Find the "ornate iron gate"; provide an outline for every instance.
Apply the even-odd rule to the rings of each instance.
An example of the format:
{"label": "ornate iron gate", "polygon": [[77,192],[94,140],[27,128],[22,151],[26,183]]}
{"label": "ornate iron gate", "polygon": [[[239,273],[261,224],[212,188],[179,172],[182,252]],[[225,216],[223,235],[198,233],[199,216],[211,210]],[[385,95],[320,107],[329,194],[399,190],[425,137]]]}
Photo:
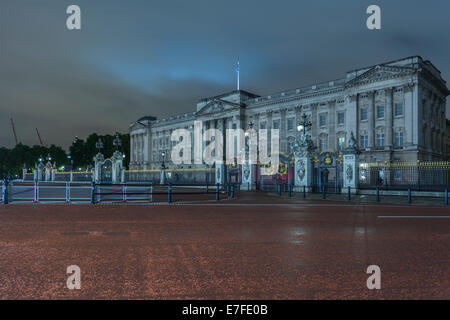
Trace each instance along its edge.
{"label": "ornate iron gate", "polygon": [[112,162],[110,159],[106,159],[103,163],[102,165],[101,176],[101,182],[104,183],[111,183],[112,181]]}
{"label": "ornate iron gate", "polygon": [[341,193],[343,184],[343,159],[341,155],[333,151],[325,151],[320,154],[318,159],[314,159],[313,175],[313,179],[312,192],[321,192],[325,191],[327,193]]}
{"label": "ornate iron gate", "polygon": [[293,167],[294,160],[293,155],[289,154],[279,153],[279,165],[277,169],[273,168],[271,172],[267,172],[271,165],[261,165],[259,162],[256,171],[257,174],[255,179],[256,183],[257,190],[268,191],[276,191],[276,185],[278,184],[285,185],[292,184],[294,180]]}

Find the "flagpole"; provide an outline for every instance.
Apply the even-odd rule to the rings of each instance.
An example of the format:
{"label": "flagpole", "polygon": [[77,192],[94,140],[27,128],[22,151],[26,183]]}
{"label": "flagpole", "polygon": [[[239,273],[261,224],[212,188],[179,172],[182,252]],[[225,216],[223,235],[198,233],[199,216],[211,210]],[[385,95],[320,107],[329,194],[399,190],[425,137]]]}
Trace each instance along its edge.
{"label": "flagpole", "polygon": [[236,68],[237,76],[237,89],[239,92],[240,88],[240,75],[239,64],[239,60],[237,63],[237,70]]}

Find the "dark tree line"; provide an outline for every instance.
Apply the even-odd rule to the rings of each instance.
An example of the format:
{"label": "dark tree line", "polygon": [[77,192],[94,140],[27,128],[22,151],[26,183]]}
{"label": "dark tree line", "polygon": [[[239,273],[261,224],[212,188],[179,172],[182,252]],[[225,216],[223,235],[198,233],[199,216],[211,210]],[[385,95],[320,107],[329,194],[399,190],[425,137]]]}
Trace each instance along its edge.
{"label": "dark tree line", "polygon": [[[58,167],[64,166],[69,171],[73,161],[73,168],[85,168],[93,165],[93,157],[97,152],[96,143],[100,137],[105,147],[101,150],[106,158],[110,158],[115,150],[113,143],[116,135],[98,135],[94,133],[89,136],[85,141],[81,139],[75,140],[69,148],[68,154],[62,147],[51,145],[50,147],[38,146],[29,146],[19,143],[14,148],[10,149],[4,147],[0,147],[0,178],[7,176],[13,178],[17,177],[21,178],[22,174],[22,170],[24,166],[29,169],[33,169],[38,162],[41,156],[45,164],[48,154],[52,158],[51,163],[55,162]],[[124,162],[125,167],[128,167],[129,161],[129,155],[130,141],[129,134],[118,134],[121,141],[120,151],[126,155]]]}
{"label": "dark tree line", "polygon": [[[74,167],[86,167],[86,165],[93,165],[93,158],[98,151],[96,148],[96,144],[100,137],[103,144],[103,148],[101,151],[105,158],[110,158],[116,149],[113,143],[116,135],[98,135],[94,133],[94,134],[89,135],[86,141],[79,139],[75,140],[69,148],[71,157]],[[124,162],[124,166],[128,167],[129,162],[130,140],[130,134],[118,134],[121,141],[121,145],[118,150],[126,155]]]}

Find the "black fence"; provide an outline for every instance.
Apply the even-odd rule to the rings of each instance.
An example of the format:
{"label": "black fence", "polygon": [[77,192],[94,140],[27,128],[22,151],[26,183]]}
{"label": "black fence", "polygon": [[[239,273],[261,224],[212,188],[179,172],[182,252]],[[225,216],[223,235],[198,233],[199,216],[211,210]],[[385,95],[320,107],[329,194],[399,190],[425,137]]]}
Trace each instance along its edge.
{"label": "black fence", "polygon": [[416,162],[414,163],[387,163],[381,164],[377,163],[373,164],[364,163],[360,165],[359,172],[359,189],[372,189],[400,191],[432,191],[441,192],[450,188],[450,163],[446,162]]}

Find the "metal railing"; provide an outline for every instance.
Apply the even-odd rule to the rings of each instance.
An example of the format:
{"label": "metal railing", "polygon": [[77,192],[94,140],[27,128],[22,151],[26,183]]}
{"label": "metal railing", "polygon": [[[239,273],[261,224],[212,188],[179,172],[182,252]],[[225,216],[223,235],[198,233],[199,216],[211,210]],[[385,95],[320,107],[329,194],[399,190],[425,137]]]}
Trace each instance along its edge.
{"label": "metal railing", "polygon": [[409,189],[413,191],[436,191],[441,192],[450,187],[450,162],[390,162],[385,163],[364,163],[360,164],[359,173],[359,185],[360,189],[374,189],[404,191]]}
{"label": "metal railing", "polygon": [[183,184],[154,185],[150,183],[102,184],[75,182],[11,182],[7,183],[0,181],[0,190],[3,204],[26,203],[105,203],[128,202],[143,203],[162,202],[189,201],[220,200],[225,197],[230,198],[235,198],[235,191],[240,189],[240,186],[236,184],[215,185]]}
{"label": "metal railing", "polygon": [[91,199],[91,185],[87,183],[65,182],[11,182],[7,184],[2,182],[3,203],[89,203]]}

